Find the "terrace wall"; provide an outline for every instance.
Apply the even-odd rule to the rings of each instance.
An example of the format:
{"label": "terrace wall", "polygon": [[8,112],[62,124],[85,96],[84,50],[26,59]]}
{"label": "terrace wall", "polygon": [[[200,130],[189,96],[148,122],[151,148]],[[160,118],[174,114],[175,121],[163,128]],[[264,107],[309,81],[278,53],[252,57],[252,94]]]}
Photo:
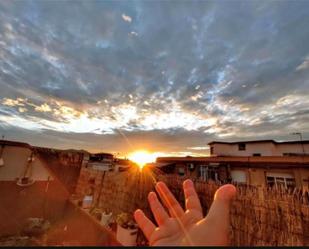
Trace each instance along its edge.
{"label": "terrace wall", "polygon": [[16,182],[10,181],[0,181],[0,237],[17,234],[21,231],[25,224],[27,218],[36,217],[44,218],[54,223],[56,220],[61,219],[64,212],[66,200],[68,199],[68,193],[56,179],[48,183],[47,181],[36,181],[33,185],[24,188],[16,185]]}

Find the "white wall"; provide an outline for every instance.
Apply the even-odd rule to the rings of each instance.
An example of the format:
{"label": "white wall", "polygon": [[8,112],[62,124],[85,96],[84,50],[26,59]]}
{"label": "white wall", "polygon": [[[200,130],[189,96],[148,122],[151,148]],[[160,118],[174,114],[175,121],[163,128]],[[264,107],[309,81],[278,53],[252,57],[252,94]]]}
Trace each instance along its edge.
{"label": "white wall", "polygon": [[256,144],[248,143],[250,144],[246,144],[246,150],[242,151],[241,152],[238,148],[238,144],[213,144],[214,150],[213,148],[214,155],[220,156],[252,156],[252,154],[256,153],[260,153],[262,157],[263,156],[271,156],[275,152],[275,148],[273,144],[271,143],[260,143]]}
{"label": "white wall", "polygon": [[236,182],[243,183],[247,183],[247,174],[245,170],[231,170],[231,176],[233,181]]}
{"label": "white wall", "polygon": [[[251,156],[255,153],[260,153],[262,157],[263,156],[282,156],[284,152],[285,153],[303,153],[302,149],[301,144],[283,144],[263,143],[247,143],[246,146],[246,150],[242,151],[241,152],[238,148],[238,144],[216,144],[210,145],[214,148],[213,150],[213,154],[211,155],[222,156]],[[304,144],[305,152],[309,154],[309,144]]]}
{"label": "white wall", "polygon": [[87,165],[90,169],[91,168],[95,170],[105,171],[109,171],[112,167],[112,164],[104,162],[93,162],[89,163],[89,161]]}
{"label": "white wall", "polygon": [[[4,160],[4,166],[0,168],[0,181],[14,181],[24,172],[28,158],[31,154],[31,150],[29,148],[12,146],[7,146],[7,144],[4,148],[3,154],[2,156]],[[35,156],[35,160],[32,165],[32,179],[37,180],[46,181],[50,175],[50,180],[53,179],[48,170],[44,166],[42,162]]]}
{"label": "white wall", "polygon": [[[277,148],[278,153],[282,155],[284,153],[303,153],[302,145],[300,144],[279,144],[276,146]],[[309,153],[309,144],[303,144],[305,152],[308,153]]]}

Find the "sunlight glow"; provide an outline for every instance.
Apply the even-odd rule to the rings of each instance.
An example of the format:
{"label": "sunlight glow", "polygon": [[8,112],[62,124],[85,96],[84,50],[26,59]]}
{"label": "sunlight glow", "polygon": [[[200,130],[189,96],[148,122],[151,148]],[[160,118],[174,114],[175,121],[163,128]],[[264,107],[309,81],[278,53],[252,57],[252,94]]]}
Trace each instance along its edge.
{"label": "sunlight glow", "polygon": [[151,153],[147,151],[141,150],[140,151],[136,151],[128,155],[128,158],[132,161],[138,164],[138,165],[141,169],[148,163],[155,162],[156,159],[158,155],[156,154],[158,153]]}

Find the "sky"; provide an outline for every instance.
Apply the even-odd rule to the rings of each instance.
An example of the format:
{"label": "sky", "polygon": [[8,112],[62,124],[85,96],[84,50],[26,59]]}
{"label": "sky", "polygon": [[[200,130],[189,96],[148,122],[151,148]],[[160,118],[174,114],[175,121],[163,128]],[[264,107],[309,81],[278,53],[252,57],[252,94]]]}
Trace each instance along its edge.
{"label": "sky", "polygon": [[105,151],[125,155],[130,152],[143,149],[167,155],[206,155],[210,152],[207,143],[214,140],[223,141],[254,140],[258,139],[297,140],[290,132],[302,132],[304,139],[309,139],[309,1],[253,1],[167,1],[91,1],[0,1],[0,133],[7,139],[27,142],[34,145],[47,147],[85,149],[91,152]]}

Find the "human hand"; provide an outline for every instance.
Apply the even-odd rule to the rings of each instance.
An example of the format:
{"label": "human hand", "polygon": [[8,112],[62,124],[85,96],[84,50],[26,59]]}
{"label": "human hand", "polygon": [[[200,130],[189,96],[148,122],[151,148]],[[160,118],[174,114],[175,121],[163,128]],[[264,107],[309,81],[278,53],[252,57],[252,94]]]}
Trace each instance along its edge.
{"label": "human hand", "polygon": [[220,187],[215,193],[214,200],[206,217],[203,217],[202,208],[197,194],[195,190],[192,180],[185,180],[183,186],[185,196],[186,212],[184,210],[164,183],[159,181],[156,185],[156,190],[159,194],[161,200],[168,209],[169,215],[160,202],[155,192],[150,192],[148,196],[148,200],[153,214],[158,225],[157,228],[150,219],[149,220],[141,210],[136,210],[134,214],[134,218],[148,240],[150,246],[214,246],[212,245],[223,246],[229,244],[229,230],[230,222],[229,218],[230,204],[236,193],[236,189],[233,185],[229,184]]}

